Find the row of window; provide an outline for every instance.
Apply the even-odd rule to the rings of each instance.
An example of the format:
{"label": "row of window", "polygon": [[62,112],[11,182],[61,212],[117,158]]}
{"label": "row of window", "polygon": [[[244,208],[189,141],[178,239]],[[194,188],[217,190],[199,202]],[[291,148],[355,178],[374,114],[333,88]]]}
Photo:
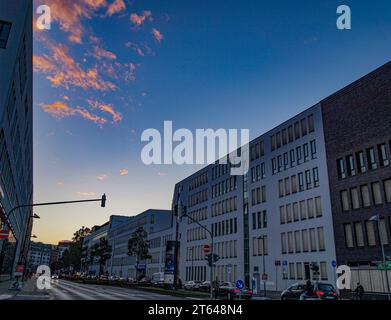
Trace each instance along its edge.
{"label": "row of window", "polygon": [[0,20],[0,48],[5,49],[7,44],[8,39],[10,32],[12,24],[12,23]]}
{"label": "row of window", "polygon": [[212,167],[212,180],[214,180],[229,173],[231,168],[231,166],[230,162],[226,161],[228,162],[225,164],[216,164],[216,165]]}
{"label": "row of window", "polygon": [[[283,278],[284,280],[289,278],[291,280],[307,280],[311,278],[310,264],[314,264],[314,262],[310,263],[308,262],[301,263],[303,262],[290,262],[288,265],[288,273],[283,273]],[[320,279],[325,281],[328,280],[327,269],[327,262],[323,262],[318,263],[319,267]],[[304,289],[302,284],[299,284],[292,288],[292,290],[302,290]],[[312,280],[319,280],[319,277],[314,273],[312,273]]]}
{"label": "row of window", "polygon": [[251,161],[253,161],[262,157],[263,155],[264,157],[264,141],[259,141],[250,147],[250,155]]}
{"label": "row of window", "polygon": [[252,206],[266,202],[266,186],[263,186],[256,188],[251,191]]}
{"label": "row of window", "polygon": [[208,207],[205,207],[189,212],[188,215],[191,219],[188,219],[188,224],[191,224],[195,222],[193,221],[197,221],[197,222],[205,220],[208,218]]}
{"label": "row of window", "polygon": [[225,194],[237,189],[237,176],[231,176],[231,177],[220,182],[212,186],[212,198],[216,198],[217,197]]}
{"label": "row of window", "polygon": [[[238,246],[238,240],[228,240],[230,241],[225,241],[214,243],[213,250],[214,253],[219,255],[220,259],[237,258],[238,254],[237,248]],[[187,247],[186,256],[186,261],[200,261],[205,260],[205,254],[203,250],[204,245],[198,245],[196,246]]]}
{"label": "row of window", "polygon": [[[376,170],[378,166],[383,167],[390,165],[390,158],[386,143],[381,143],[376,147],[367,148],[365,153],[361,151],[356,152],[355,155],[351,154],[347,155],[346,157],[337,159],[337,174],[339,179],[343,179],[350,176],[355,176],[356,174],[365,173],[367,169],[372,170]],[[391,150],[391,140],[389,144]]]}
{"label": "row of window", "polygon": [[188,266],[190,267],[186,267],[186,281],[202,281],[200,282],[206,281],[207,271],[207,267],[205,266]]}
{"label": "row of window", "polygon": [[149,240],[149,248],[151,249],[160,248],[161,246],[161,237],[159,237]]}
{"label": "row of window", "polygon": [[212,217],[221,215],[227,213],[232,212],[237,210],[237,196],[229,198],[212,204],[211,209],[211,213]]}
{"label": "row of window", "polygon": [[317,150],[316,147],[316,140],[311,140],[310,144],[306,143],[301,146],[296,147],[296,149],[292,149],[288,152],[283,153],[283,154],[276,157],[272,158],[272,173],[273,175],[277,173],[282,172],[288,169],[309,161],[315,159],[316,159]]}
{"label": "row of window", "polygon": [[252,213],[252,230],[261,229],[267,228],[267,211],[265,210],[261,211]]}
{"label": "row of window", "polygon": [[[367,246],[379,246],[380,244],[379,240],[381,240],[381,243],[385,245],[391,243],[387,231],[387,224],[385,219],[380,219],[378,223],[379,229],[379,233],[377,236],[376,227],[376,222],[372,221],[366,221],[364,222],[360,221],[349,223],[344,224],[345,244],[347,248],[352,248],[356,247],[361,248]],[[391,228],[391,219],[389,216],[388,221],[389,228]]]}
{"label": "row of window", "polygon": [[192,179],[189,184],[189,190],[192,190],[197,188],[208,183],[208,173],[207,171],[203,173]]}
{"label": "row of window", "polygon": [[189,196],[189,207],[191,207],[202,203],[208,200],[208,189],[205,189]]}
{"label": "row of window", "polygon": [[261,163],[260,165],[257,165],[251,168],[251,183],[262,180],[266,178],[266,170],[265,163]]}
{"label": "row of window", "polygon": [[325,245],[324,230],[322,226],[317,228],[313,228],[293,231],[285,233],[281,233],[281,253],[285,254],[289,253],[290,254],[294,253],[309,252],[325,251]]}
{"label": "row of window", "polygon": [[278,190],[280,198],[288,195],[307,190],[314,188],[319,187],[320,183],[319,178],[318,167],[316,167],[311,170],[307,170],[296,175],[292,175],[291,177],[287,177],[284,179],[280,179],[278,183]]}
{"label": "row of window", "polygon": [[206,239],[208,235],[206,230],[204,228],[198,227],[194,227],[196,228],[188,229],[187,232],[187,242],[202,240]]}
{"label": "row of window", "polygon": [[378,181],[368,184],[362,185],[358,187],[353,187],[348,190],[346,189],[340,191],[341,205],[343,211],[357,210],[357,209],[370,207],[372,205],[380,205],[384,203],[384,202],[391,203],[391,178],[383,181]]}
{"label": "row of window", "polygon": [[220,221],[212,224],[212,233],[214,237],[224,236],[226,235],[233,234],[237,233],[237,218],[232,218],[224,221]]}
{"label": "row of window", "polygon": [[275,134],[271,135],[271,152],[285,145],[303,137],[307,135],[307,133],[311,133],[315,130],[314,125],[314,118],[313,113],[306,118],[301,119],[301,121],[294,122],[294,125],[290,125],[287,129],[285,128]]}
{"label": "row of window", "polygon": [[321,217],[322,215],[321,197],[314,197],[316,198],[311,198],[299,202],[295,202],[291,204],[287,204],[280,207],[280,224],[290,223],[299,221],[299,220],[303,221],[307,219],[312,219],[316,217]]}

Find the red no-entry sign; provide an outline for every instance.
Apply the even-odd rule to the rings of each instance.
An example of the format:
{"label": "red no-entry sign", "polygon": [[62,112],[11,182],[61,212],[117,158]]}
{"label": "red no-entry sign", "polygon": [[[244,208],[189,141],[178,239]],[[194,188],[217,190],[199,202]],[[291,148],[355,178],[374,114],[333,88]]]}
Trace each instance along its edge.
{"label": "red no-entry sign", "polygon": [[204,245],[203,249],[204,253],[210,253],[210,252],[211,248],[210,250],[210,245]]}
{"label": "red no-entry sign", "polygon": [[9,232],[11,231],[7,230],[0,230],[0,239],[8,239],[9,237]]}

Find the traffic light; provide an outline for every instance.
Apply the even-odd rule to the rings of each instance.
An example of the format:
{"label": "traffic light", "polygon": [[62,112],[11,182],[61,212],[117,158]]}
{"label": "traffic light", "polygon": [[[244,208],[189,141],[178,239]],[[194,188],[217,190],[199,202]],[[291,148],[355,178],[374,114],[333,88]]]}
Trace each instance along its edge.
{"label": "traffic light", "polygon": [[106,201],[106,196],[107,195],[103,194],[101,200],[101,207],[105,207]]}
{"label": "traffic light", "polygon": [[311,265],[311,269],[314,273],[318,273],[319,271],[319,266],[317,264],[313,263]]}
{"label": "traffic light", "polygon": [[208,254],[207,256],[206,254],[206,259],[204,259],[208,262],[208,266],[210,267],[215,263],[220,260],[220,256],[217,254]]}

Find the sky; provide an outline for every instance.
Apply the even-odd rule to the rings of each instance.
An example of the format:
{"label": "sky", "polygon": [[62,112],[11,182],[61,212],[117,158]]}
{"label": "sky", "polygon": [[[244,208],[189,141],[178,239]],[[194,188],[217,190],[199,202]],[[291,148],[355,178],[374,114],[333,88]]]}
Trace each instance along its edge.
{"label": "sky", "polygon": [[[51,30],[40,30],[34,25],[34,202],[42,202],[99,198],[103,193],[107,194],[107,208],[101,208],[98,203],[38,207],[34,210],[41,218],[34,221],[34,232],[38,241],[52,243],[71,238],[74,231],[83,226],[91,227],[106,222],[111,214],[134,215],[150,208],[170,209],[174,184],[201,168],[194,165],[144,165],[140,158],[142,148],[141,133],[151,127],[163,132],[163,121],[172,120],[174,129],[225,128],[249,129],[251,139],[258,136],[390,60],[391,46],[391,2],[387,0],[367,1],[302,0],[292,1],[173,0],[169,1],[147,0],[34,0],[34,8],[41,4],[49,5],[51,12]],[[352,30],[337,30],[337,7],[342,4],[349,5],[352,13]],[[39,16],[34,12],[34,22]]]}

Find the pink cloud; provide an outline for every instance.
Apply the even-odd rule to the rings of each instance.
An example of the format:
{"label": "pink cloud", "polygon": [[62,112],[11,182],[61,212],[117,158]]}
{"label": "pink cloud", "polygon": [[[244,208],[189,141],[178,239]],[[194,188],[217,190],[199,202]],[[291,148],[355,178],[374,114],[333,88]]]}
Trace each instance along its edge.
{"label": "pink cloud", "polygon": [[129,171],[128,169],[124,168],[125,169],[120,169],[120,174],[121,176],[126,175],[128,175]]}
{"label": "pink cloud", "polygon": [[160,43],[164,38],[164,36],[160,31],[155,28],[152,28],[152,32],[153,36],[154,37],[156,41]]}
{"label": "pink cloud", "polygon": [[118,13],[127,8],[123,0],[114,0],[114,2],[109,5],[106,13],[108,16],[112,16],[113,14]]}
{"label": "pink cloud", "polygon": [[133,13],[130,15],[130,19],[133,24],[134,24],[136,28],[140,27],[146,20],[152,20],[152,15],[151,11],[142,11],[144,12],[140,15],[136,14],[138,13]]}

